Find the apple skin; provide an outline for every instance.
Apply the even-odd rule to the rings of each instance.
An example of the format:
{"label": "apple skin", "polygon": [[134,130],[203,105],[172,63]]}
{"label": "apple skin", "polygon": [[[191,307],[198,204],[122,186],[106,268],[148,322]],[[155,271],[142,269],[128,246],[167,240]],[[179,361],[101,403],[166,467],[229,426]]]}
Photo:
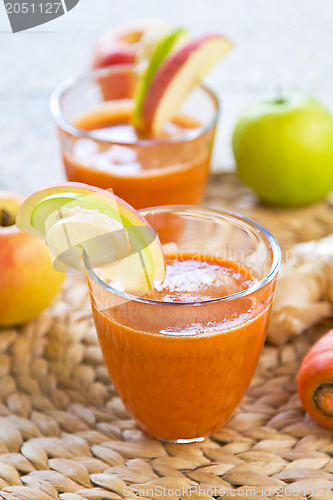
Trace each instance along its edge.
{"label": "apple skin", "polygon": [[[94,52],[92,66],[94,69],[107,67],[111,66],[134,65],[140,49],[140,41],[146,29],[145,24],[129,23],[109,30],[101,35],[97,42]],[[127,98],[131,98],[134,92],[136,80],[133,72],[127,71],[123,71],[119,70],[99,78],[99,83],[104,100],[115,100]]]}
{"label": "apple skin", "polygon": [[97,41],[94,52],[92,66],[94,68],[100,68],[112,65],[127,64],[134,64],[138,53],[140,49],[140,41],[147,28],[146,23],[140,23],[127,23],[111,29],[102,34]]}
{"label": "apple skin", "polygon": [[[6,191],[0,191],[0,227],[3,226],[11,225],[15,223],[15,218],[18,211],[25,198],[17,193]],[[3,212],[4,211],[6,215],[4,218],[4,221],[2,220]]]}
{"label": "apple skin", "polygon": [[173,110],[177,111],[185,98],[202,79],[232,47],[232,43],[228,40],[219,34],[207,34],[194,39],[174,53],[162,64],[155,74],[145,97],[142,108],[142,120],[144,128],[146,132],[153,135],[159,132],[164,124],[171,116]]}
{"label": "apple skin", "polygon": [[177,28],[167,32],[166,35],[162,36],[156,45],[148,61],[147,67],[145,69],[141,74],[141,78],[139,78],[139,83],[135,93],[134,99],[135,103],[132,120],[134,125],[138,129],[142,128],[141,118],[142,120],[142,108],[146,94],[149,89],[150,84],[156,72],[163,62],[181,42],[188,34],[186,30],[182,28]]}
{"label": "apple skin", "polygon": [[137,43],[133,44],[129,44],[122,40],[113,39],[113,33],[106,32],[101,38],[98,43],[92,64],[93,68],[101,68],[113,65],[128,64],[134,64],[136,59],[137,49]]}
{"label": "apple skin", "polygon": [[295,207],[313,203],[323,199],[333,188],[333,117],[318,101],[300,92],[292,92],[280,100],[272,101],[267,100],[254,104],[247,109],[236,125],[233,136],[233,149],[239,177],[256,192],[261,201],[267,204],[285,207]]}
{"label": "apple skin", "polygon": [[[147,31],[152,28],[157,29],[166,25],[159,20],[137,20],[122,24],[111,29],[102,34],[97,41],[94,51],[92,65],[94,69],[112,66],[133,65],[137,62],[141,52],[143,40]],[[104,100],[114,100],[127,98],[131,98],[134,94],[136,82],[136,78],[134,72],[118,70],[113,74],[106,75],[104,78],[99,78],[99,82]]]}
{"label": "apple skin", "polygon": [[[33,319],[49,305],[59,292],[66,275],[55,271],[52,267],[48,250],[44,242],[35,237],[20,230],[14,225],[0,226],[0,327],[7,327],[19,325]],[[24,198],[15,193],[0,192],[0,210],[5,209],[15,219],[16,213]]]}
{"label": "apple skin", "polygon": [[164,22],[157,20],[137,20],[119,25],[103,33],[97,41],[94,52],[92,64],[92,68],[101,68],[113,65],[130,64],[135,64],[142,49],[142,42],[146,33],[150,29],[165,29],[166,25]]}

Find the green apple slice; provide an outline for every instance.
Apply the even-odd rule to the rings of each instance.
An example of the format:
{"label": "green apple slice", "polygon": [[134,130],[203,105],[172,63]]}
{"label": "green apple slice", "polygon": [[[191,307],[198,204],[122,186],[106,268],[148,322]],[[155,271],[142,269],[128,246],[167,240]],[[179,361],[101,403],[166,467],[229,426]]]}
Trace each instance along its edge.
{"label": "green apple slice", "polygon": [[34,208],[31,214],[31,226],[39,232],[41,237],[46,237],[46,230],[45,226],[47,219],[51,214],[55,213],[65,207],[68,209],[78,207],[89,210],[95,209],[111,217],[121,223],[121,218],[116,201],[110,199],[110,204],[106,204],[101,201],[96,194],[92,193],[83,195],[78,193],[72,193],[56,193],[42,199]]}
{"label": "green apple slice", "polygon": [[[150,55],[150,57],[147,61],[146,66],[139,77],[139,81],[134,99],[134,106],[132,118],[134,126],[139,130],[142,126],[142,109],[145,97],[155,73],[166,58],[187,39],[187,31],[183,28],[177,28],[162,36],[156,44],[155,48]],[[144,61],[141,61],[140,66],[144,67]]]}
{"label": "green apple slice", "polygon": [[154,281],[162,282],[165,274],[165,262],[161,245],[156,234],[146,220],[132,207],[109,191],[78,183],[66,183],[66,184],[45,189],[34,194],[24,201],[17,216],[17,226],[25,231],[45,239],[51,254],[54,267],[58,270],[65,271],[69,266],[81,271],[85,269],[81,262],[84,251],[91,267],[99,268],[105,281],[112,281],[126,292],[142,295],[148,292]]}

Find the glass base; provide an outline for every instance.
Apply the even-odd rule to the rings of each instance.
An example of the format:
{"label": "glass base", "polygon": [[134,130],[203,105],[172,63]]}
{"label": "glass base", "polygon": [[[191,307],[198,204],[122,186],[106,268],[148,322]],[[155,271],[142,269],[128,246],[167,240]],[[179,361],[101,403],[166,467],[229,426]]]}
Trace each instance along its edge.
{"label": "glass base", "polygon": [[173,443],[184,444],[195,443],[204,441],[205,437],[197,437],[195,438],[185,439],[169,440],[161,438],[158,439],[161,441],[167,443]]}

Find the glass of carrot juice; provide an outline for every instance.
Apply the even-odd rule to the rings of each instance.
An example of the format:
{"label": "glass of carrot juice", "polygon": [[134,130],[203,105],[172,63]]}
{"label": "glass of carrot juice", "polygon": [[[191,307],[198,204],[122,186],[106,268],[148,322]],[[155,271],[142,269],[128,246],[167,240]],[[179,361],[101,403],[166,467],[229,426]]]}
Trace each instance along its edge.
{"label": "glass of carrot juice", "polygon": [[141,428],[154,437],[169,441],[188,442],[201,440],[224,425],[242,398],[252,378],[264,343],[280,259],[280,250],[275,238],[263,227],[247,218],[232,213],[191,206],[166,206],[141,211],[158,235],[163,246],[166,262],[166,274],[163,284],[155,283],[147,295],[139,297],[129,295],[106,282],[97,271],[91,268],[85,257],[86,271],[96,329],[104,358],[114,385],[128,410]]}
{"label": "glass of carrot juice", "polygon": [[165,204],[199,204],[202,200],[208,175],[219,107],[217,97],[206,86],[199,86],[189,95],[175,118],[165,125],[158,137],[148,137],[137,131],[131,122],[136,76],[132,66],[122,65],[92,71],[86,75],[60,85],[54,92],[51,98],[51,110],[58,129],[63,160],[68,180],[85,183],[107,189],[112,188],[113,192],[136,208],[140,208]]}

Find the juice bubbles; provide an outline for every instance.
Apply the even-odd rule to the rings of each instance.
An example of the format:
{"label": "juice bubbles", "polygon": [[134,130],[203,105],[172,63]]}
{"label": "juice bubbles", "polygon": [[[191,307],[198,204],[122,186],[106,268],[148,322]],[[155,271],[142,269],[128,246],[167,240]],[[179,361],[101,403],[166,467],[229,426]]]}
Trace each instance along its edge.
{"label": "juice bubbles", "polygon": [[[132,69],[123,66],[94,71],[74,83],[66,84],[55,91],[51,101],[52,112],[58,127],[62,156],[68,180],[90,184],[106,189],[111,189],[119,196],[136,208],[168,204],[198,204],[202,200],[208,175],[217,119],[218,105],[217,100],[213,93],[204,87],[198,87],[187,99],[177,117],[171,122],[167,123],[158,137],[149,137],[138,134],[130,121],[133,104],[132,100],[134,85],[123,87],[124,74],[128,73],[133,78]],[[128,95],[119,99],[117,89],[121,83],[122,89],[127,88]]]}
{"label": "juice bubbles", "polygon": [[[235,216],[202,209],[189,208],[159,209],[146,214],[149,222],[162,236],[167,234],[176,240],[166,246],[167,272],[163,284],[156,284],[147,296],[125,300],[120,293],[96,282],[93,271],[88,269],[88,278],[95,324],[103,354],[113,382],[125,405],[141,427],[155,437],[174,441],[195,440],[211,434],[227,421],[247,389],[257,364],[264,341],[272,300],[280,252],[274,238]],[[178,231],[163,231],[166,219],[175,228],[179,222]],[[231,258],[238,251],[238,261]]]}

